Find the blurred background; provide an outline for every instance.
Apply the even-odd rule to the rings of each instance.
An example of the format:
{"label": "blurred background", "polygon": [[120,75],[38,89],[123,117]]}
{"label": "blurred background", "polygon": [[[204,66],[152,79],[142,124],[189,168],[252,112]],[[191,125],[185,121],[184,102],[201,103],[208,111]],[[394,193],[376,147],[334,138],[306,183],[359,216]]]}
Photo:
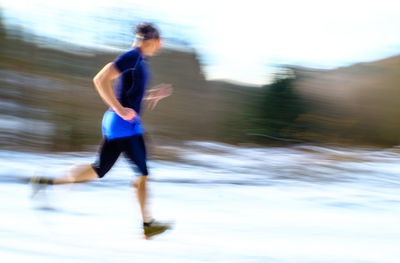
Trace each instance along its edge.
{"label": "blurred background", "polygon": [[153,85],[163,82],[173,84],[175,91],[173,96],[161,102],[155,112],[146,112],[144,117],[149,132],[155,139],[163,137],[163,142],[178,140],[211,140],[237,144],[242,143],[272,144],[301,142],[391,146],[400,144],[400,109],[397,102],[400,95],[399,13],[390,2],[372,3],[350,2],[321,3],[317,1],[270,3],[249,2],[245,4],[205,3],[200,5],[186,4],[179,1],[116,1],[26,1],[2,1],[0,12],[1,38],[1,130],[0,145],[8,149],[51,151],[74,151],[89,150],[101,140],[100,121],[106,107],[94,90],[92,78],[102,66],[130,48],[133,38],[133,29],[140,21],[152,21],[160,27],[166,48],[160,55],[149,60],[154,74]]}
{"label": "blurred background", "polygon": [[[219,1],[95,0],[0,0],[0,216],[0,253],[11,262],[61,262],[61,257],[67,262],[114,262],[115,255],[119,255],[119,262],[129,262],[133,255],[147,262],[180,262],[399,262],[399,230],[400,119],[400,3],[396,1],[316,1]],[[133,175],[127,163],[119,163],[104,180],[105,184],[93,183],[75,188],[66,195],[56,193],[39,206],[26,201],[30,191],[25,182],[40,168],[45,175],[56,176],[76,162],[93,162],[101,136],[101,118],[107,108],[93,87],[92,78],[106,64],[131,47],[135,25],[144,21],[154,23],[160,28],[165,47],[159,55],[149,60],[153,73],[152,86],[162,83],[172,83],[174,90],[173,95],[161,101],[154,110],[144,112],[154,191],[155,211],[177,220],[177,228],[151,245],[142,243],[131,233],[139,233],[141,229],[132,227],[141,220],[133,213],[127,212],[125,189]],[[105,236],[114,242],[114,246],[100,242]],[[25,217],[34,227],[26,226]]]}

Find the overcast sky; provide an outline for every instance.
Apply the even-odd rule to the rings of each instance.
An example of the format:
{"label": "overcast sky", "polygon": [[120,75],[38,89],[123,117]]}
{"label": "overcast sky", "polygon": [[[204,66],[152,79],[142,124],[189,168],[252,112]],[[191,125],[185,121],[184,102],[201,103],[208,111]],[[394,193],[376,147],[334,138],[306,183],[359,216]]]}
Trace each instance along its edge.
{"label": "overcast sky", "polygon": [[239,1],[220,1],[216,0],[186,1],[170,0],[166,1],[150,0],[143,1],[131,0],[56,0],[52,1],[42,0],[0,0],[4,15],[28,30],[40,35],[50,36],[60,39],[84,45],[96,45],[100,35],[116,31],[125,31],[128,35],[131,30],[113,26],[109,21],[101,23],[101,17],[117,19],[121,16],[125,19],[133,18],[160,22],[160,26],[166,36],[187,41],[200,55],[207,78],[212,79],[224,79],[259,85],[269,81],[273,73],[275,64],[292,64],[320,68],[332,68],[358,62],[374,60],[393,55],[400,54],[400,1],[378,0],[370,1],[346,0],[325,1],[321,0]]}

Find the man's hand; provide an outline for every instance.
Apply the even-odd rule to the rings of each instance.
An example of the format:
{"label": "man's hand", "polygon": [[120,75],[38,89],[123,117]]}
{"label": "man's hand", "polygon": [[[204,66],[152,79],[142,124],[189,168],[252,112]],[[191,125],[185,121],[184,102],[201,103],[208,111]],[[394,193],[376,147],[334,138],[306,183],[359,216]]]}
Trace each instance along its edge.
{"label": "man's hand", "polygon": [[170,84],[159,84],[149,91],[149,93],[146,97],[145,100],[149,101],[148,102],[148,109],[149,107],[152,111],[160,100],[171,95],[172,93],[172,85]]}
{"label": "man's hand", "polygon": [[137,114],[133,109],[125,107],[123,107],[120,109],[115,111],[121,118],[127,121],[131,121],[132,120],[136,117],[137,117]]}

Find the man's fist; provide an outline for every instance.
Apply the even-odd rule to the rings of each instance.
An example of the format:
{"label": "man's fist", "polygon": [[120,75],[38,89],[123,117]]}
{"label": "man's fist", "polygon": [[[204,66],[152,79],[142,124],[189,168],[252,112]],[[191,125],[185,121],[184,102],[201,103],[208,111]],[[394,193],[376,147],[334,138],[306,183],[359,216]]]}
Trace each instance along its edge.
{"label": "man's fist", "polygon": [[117,111],[115,112],[123,119],[129,121],[134,119],[137,115],[137,114],[133,109],[125,107],[123,107]]}
{"label": "man's fist", "polygon": [[172,85],[170,84],[159,84],[149,91],[149,93],[146,98],[147,101],[148,99],[148,106],[151,110],[154,109],[154,108],[158,102],[160,100],[171,95],[172,93]]}

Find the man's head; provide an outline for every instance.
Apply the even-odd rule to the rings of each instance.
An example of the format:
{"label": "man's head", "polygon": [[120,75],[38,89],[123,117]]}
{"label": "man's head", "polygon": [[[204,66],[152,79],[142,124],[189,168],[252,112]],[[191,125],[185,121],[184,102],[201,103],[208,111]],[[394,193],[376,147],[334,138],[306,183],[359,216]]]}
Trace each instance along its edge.
{"label": "man's head", "polygon": [[142,23],[137,26],[135,31],[136,37],[134,45],[139,47],[142,53],[147,56],[151,56],[155,54],[161,47],[161,43],[160,34],[158,30],[153,24],[149,23]]}

